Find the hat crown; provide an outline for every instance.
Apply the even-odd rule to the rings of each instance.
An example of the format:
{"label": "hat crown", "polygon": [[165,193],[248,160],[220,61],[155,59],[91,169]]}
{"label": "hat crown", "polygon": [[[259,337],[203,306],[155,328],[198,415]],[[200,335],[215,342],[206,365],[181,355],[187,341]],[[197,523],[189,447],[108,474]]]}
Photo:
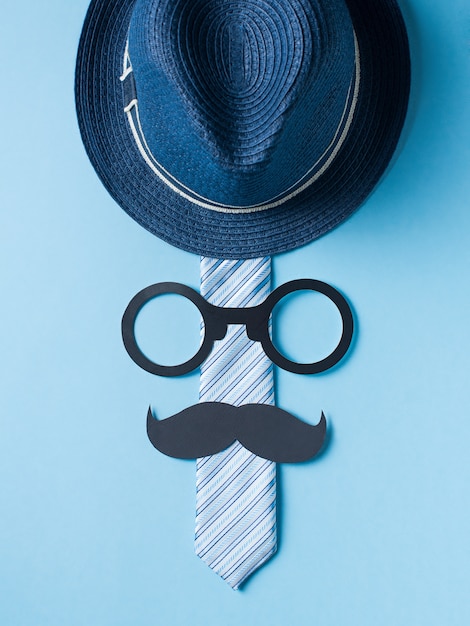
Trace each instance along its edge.
{"label": "hat crown", "polygon": [[136,82],[141,127],[147,144],[155,160],[183,185],[203,197],[215,202],[243,207],[265,202],[282,194],[304,178],[314,162],[319,161],[333,140],[343,117],[355,67],[354,38],[349,13],[343,3],[323,0],[137,0],[129,28],[129,51]]}

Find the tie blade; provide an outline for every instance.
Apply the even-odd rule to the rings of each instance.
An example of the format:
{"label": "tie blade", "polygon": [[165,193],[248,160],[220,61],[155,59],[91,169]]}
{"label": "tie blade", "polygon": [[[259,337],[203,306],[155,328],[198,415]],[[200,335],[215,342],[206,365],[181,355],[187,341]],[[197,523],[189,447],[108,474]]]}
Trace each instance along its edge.
{"label": "tie blade", "polygon": [[[224,452],[198,461],[199,468],[205,469],[198,472],[195,548],[196,554],[234,589],[238,589],[243,582],[275,553],[277,548],[276,509],[276,467],[274,463],[260,458],[246,450],[238,442]],[[231,477],[230,481],[225,480],[227,476]]]}

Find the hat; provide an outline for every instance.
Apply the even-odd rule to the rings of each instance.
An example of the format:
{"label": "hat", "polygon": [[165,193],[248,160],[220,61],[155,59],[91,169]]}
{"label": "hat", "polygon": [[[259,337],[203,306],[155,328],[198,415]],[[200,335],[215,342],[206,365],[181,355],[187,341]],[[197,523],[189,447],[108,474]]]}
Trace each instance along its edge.
{"label": "hat", "polygon": [[389,164],[402,128],[408,103],[410,75],[408,39],[396,0],[91,0],[79,44],[76,74],[76,102],[80,128],[86,151],[101,180],[118,204],[143,227],[172,245],[197,254],[219,258],[253,258],[287,251],[318,238],[348,217],[368,196]]}

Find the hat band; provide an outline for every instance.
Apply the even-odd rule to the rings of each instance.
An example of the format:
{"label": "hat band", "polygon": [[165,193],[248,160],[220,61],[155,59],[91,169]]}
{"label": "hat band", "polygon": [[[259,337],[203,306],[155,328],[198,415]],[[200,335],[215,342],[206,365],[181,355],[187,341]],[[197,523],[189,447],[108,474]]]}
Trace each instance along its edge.
{"label": "hat band", "polygon": [[137,147],[144,161],[163,183],[167,185],[171,190],[195,205],[211,210],[226,213],[242,213],[262,211],[280,206],[293,198],[306,189],[321,177],[331,165],[348,135],[353,120],[359,93],[361,73],[360,68],[360,54],[357,39],[354,32],[355,58],[354,74],[351,80],[341,118],[332,140],[322,155],[301,178],[282,193],[262,203],[244,206],[230,205],[215,202],[203,196],[186,186],[163,167],[152,153],[147,143],[140,121],[138,99],[127,41],[124,58],[123,73],[120,78],[123,86],[124,100],[124,110]]}

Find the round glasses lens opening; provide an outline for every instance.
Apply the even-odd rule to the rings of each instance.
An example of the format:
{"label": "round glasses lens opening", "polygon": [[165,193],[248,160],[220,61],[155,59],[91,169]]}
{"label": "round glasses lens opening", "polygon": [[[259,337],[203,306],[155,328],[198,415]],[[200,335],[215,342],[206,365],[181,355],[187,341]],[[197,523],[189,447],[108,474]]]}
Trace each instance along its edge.
{"label": "round glasses lens opening", "polygon": [[187,298],[176,294],[169,293],[156,296],[147,302],[140,311],[135,321],[135,336],[139,348],[146,357],[158,365],[169,366],[179,365],[191,359],[198,351],[202,342],[202,317],[196,305]]}
{"label": "round glasses lens opening", "polygon": [[337,307],[329,298],[322,294],[311,290],[298,290],[283,297],[275,306],[272,313],[272,341],[275,348],[286,358],[296,363],[303,364],[318,362],[329,356],[339,343],[342,332],[342,322],[341,315]]}

